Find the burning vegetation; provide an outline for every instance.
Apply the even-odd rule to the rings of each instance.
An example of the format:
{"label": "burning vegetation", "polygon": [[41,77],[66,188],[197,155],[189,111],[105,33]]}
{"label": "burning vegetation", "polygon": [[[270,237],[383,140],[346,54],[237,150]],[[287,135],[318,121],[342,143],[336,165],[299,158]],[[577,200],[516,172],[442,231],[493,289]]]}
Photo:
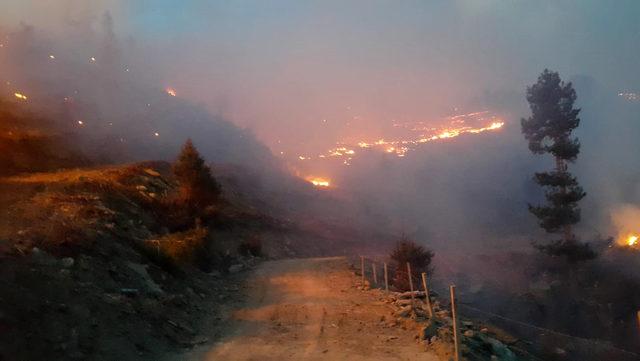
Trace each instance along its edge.
{"label": "burning vegetation", "polygon": [[312,184],[317,187],[323,188],[327,188],[331,185],[330,180],[325,178],[319,177],[307,177],[306,180]]}
{"label": "burning vegetation", "polygon": [[361,152],[372,151],[378,151],[394,155],[401,158],[405,157],[407,153],[426,143],[454,138],[466,134],[477,134],[499,130],[505,125],[504,121],[497,116],[488,111],[483,111],[450,116],[437,122],[446,124],[441,127],[432,127],[433,121],[403,122],[393,122],[394,133],[401,133],[394,139],[387,139],[383,138],[372,141],[339,142],[336,147],[330,149],[326,152],[316,155],[298,155],[297,160],[304,163],[339,160],[345,165],[349,165]]}
{"label": "burning vegetation", "polygon": [[636,235],[628,235],[624,240],[627,246],[633,247],[637,246],[638,242],[638,236]]}

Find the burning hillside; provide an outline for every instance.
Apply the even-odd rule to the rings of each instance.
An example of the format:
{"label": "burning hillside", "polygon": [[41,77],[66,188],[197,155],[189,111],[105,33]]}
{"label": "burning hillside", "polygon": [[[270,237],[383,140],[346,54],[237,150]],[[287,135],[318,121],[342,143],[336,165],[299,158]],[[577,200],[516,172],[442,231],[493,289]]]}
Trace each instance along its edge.
{"label": "burning hillside", "polygon": [[[324,159],[337,159],[347,166],[352,160],[356,158],[359,153],[368,150],[378,151],[392,154],[398,157],[403,157],[410,151],[423,144],[435,141],[450,139],[466,134],[478,134],[489,131],[495,131],[501,129],[505,123],[502,119],[488,111],[482,111],[465,114],[453,115],[440,120],[398,123],[394,121],[392,124],[394,131],[390,132],[389,137],[375,140],[361,140],[353,142],[344,141],[338,142],[336,146],[323,153],[315,155],[298,155],[297,160],[303,162]],[[443,124],[435,127],[434,124]]]}
{"label": "burning hillside", "polygon": [[[393,122],[386,136],[376,139],[364,139],[338,142],[335,147],[331,148],[325,152],[313,155],[307,154],[300,155],[288,161],[298,173],[313,173],[335,165],[349,166],[362,155],[375,153],[392,155],[397,158],[404,158],[412,151],[416,150],[425,145],[434,142],[450,140],[465,135],[476,135],[487,132],[493,132],[501,130],[505,124],[504,120],[490,111],[483,111],[449,116],[442,119],[436,119],[428,121],[406,122]],[[329,187],[329,180],[308,175],[305,179],[317,187]]]}

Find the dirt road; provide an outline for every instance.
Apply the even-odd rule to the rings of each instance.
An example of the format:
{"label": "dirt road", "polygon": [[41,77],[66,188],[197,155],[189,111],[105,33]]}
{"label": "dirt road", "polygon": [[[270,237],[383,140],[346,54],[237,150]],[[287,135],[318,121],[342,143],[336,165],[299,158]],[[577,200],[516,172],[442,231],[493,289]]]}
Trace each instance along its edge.
{"label": "dirt road", "polygon": [[238,360],[272,361],[288,360],[409,360],[438,361],[437,357],[424,351],[414,339],[415,330],[406,330],[400,325],[388,325],[394,323],[390,307],[379,300],[380,291],[361,291],[354,287],[357,278],[348,268],[346,258],[318,258],[314,259],[300,259],[266,262],[252,272],[246,290],[246,302],[231,307],[228,311],[229,318],[220,322],[215,328],[224,331],[223,337],[213,344],[180,358],[189,361]]}

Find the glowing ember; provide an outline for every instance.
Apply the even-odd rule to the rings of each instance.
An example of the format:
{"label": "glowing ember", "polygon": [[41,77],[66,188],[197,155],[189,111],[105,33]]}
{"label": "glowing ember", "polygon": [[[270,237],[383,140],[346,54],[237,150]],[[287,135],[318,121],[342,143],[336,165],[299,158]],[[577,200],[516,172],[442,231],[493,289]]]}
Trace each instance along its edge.
{"label": "glowing ember", "polygon": [[627,238],[626,242],[628,246],[635,246],[639,243],[638,242],[639,239],[637,235],[631,235]]}
{"label": "glowing ember", "polygon": [[329,187],[330,185],[330,180],[324,178],[316,177],[308,177],[310,178],[305,179],[314,185],[314,186],[319,187]]}
{"label": "glowing ember", "polygon": [[91,62],[96,62],[96,58],[94,57],[92,57],[90,58]]}
{"label": "glowing ember", "polygon": [[170,95],[171,96],[175,96],[173,97],[177,96],[177,91],[176,93],[175,89],[169,87],[165,89],[166,93]]}
{"label": "glowing ember", "polygon": [[15,95],[15,97],[22,100],[26,101],[29,98],[23,94],[17,92],[13,94]]}
{"label": "glowing ember", "polygon": [[154,135],[155,137],[159,137],[160,134],[157,132],[155,132]]}
{"label": "glowing ember", "polygon": [[55,56],[53,55],[49,55],[50,60],[51,59],[55,59]]}
{"label": "glowing ember", "polygon": [[78,120],[77,123],[82,126],[83,124],[84,126],[84,122],[82,120]]}

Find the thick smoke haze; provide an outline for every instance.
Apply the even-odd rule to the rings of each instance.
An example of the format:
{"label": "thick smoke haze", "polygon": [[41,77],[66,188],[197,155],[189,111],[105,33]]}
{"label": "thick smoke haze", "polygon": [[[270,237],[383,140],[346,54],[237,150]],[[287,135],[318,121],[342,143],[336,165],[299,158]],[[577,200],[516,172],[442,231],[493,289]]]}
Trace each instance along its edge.
{"label": "thick smoke haze", "polygon": [[[69,77],[106,117],[150,138],[138,141],[149,150],[156,131],[167,146],[160,155],[167,158],[199,124],[228,120],[246,130],[228,130],[238,139],[254,135],[285,161],[305,153],[321,152],[345,139],[379,139],[393,122],[435,119],[461,111],[491,110],[502,115],[507,125],[499,132],[430,144],[402,159],[380,156],[360,158],[350,166],[326,170],[374,215],[383,215],[390,233],[407,232],[444,250],[470,244],[527,247],[530,239],[543,236],[526,210],[526,203],[540,201],[542,194],[531,181],[531,173],[552,167],[551,159],[530,155],[519,131],[519,119],[529,114],[523,91],[545,67],[559,71],[564,80],[575,82],[583,122],[577,132],[583,150],[572,169],[587,190],[579,232],[587,239],[618,234],[612,214],[623,203],[637,205],[640,200],[638,145],[640,103],[623,99],[618,92],[640,92],[638,65],[640,29],[640,3],[633,1],[500,2],[496,1],[268,1],[59,1],[17,1],[4,5],[0,20],[3,32],[25,36],[24,26],[32,26],[37,44],[0,68],[2,80],[24,79],[23,87],[33,86],[26,79],[47,78],[49,72],[40,59],[52,54],[69,68],[55,70]],[[257,164],[254,155],[268,153],[257,144],[227,139],[227,146],[210,148],[210,154],[228,153],[214,160]],[[153,112],[137,117],[130,110],[154,98]],[[83,80],[91,65],[102,66],[100,79]],[[175,88],[179,99],[169,99],[162,89]],[[9,52],[15,45],[9,37],[0,51]],[[175,119],[185,119],[185,126],[178,132]],[[140,88],[158,90],[153,96]],[[199,138],[199,144],[215,143]],[[254,150],[239,156],[246,147]],[[157,153],[139,153],[139,158]],[[163,116],[171,126],[163,127]]]}
{"label": "thick smoke haze", "polygon": [[[223,112],[239,124],[251,127],[262,140],[277,151],[300,152],[320,147],[355,133],[371,132],[393,119],[417,120],[448,113],[455,107],[463,107],[486,94],[503,97],[525,88],[545,66],[556,70],[566,77],[586,73],[612,91],[633,90],[640,81],[637,68],[640,4],[632,0],[612,3],[601,1],[531,2],[467,1],[392,2],[384,1],[180,1],[59,1],[14,1],[2,8],[1,23],[11,26],[21,22],[37,26],[61,36],[84,37],[88,29],[97,29],[105,10],[114,18],[114,34],[129,40],[144,53],[145,61],[141,66],[157,65],[159,80],[174,86],[185,98],[204,103],[215,112]],[[346,122],[354,115],[360,115],[361,122]]]}

